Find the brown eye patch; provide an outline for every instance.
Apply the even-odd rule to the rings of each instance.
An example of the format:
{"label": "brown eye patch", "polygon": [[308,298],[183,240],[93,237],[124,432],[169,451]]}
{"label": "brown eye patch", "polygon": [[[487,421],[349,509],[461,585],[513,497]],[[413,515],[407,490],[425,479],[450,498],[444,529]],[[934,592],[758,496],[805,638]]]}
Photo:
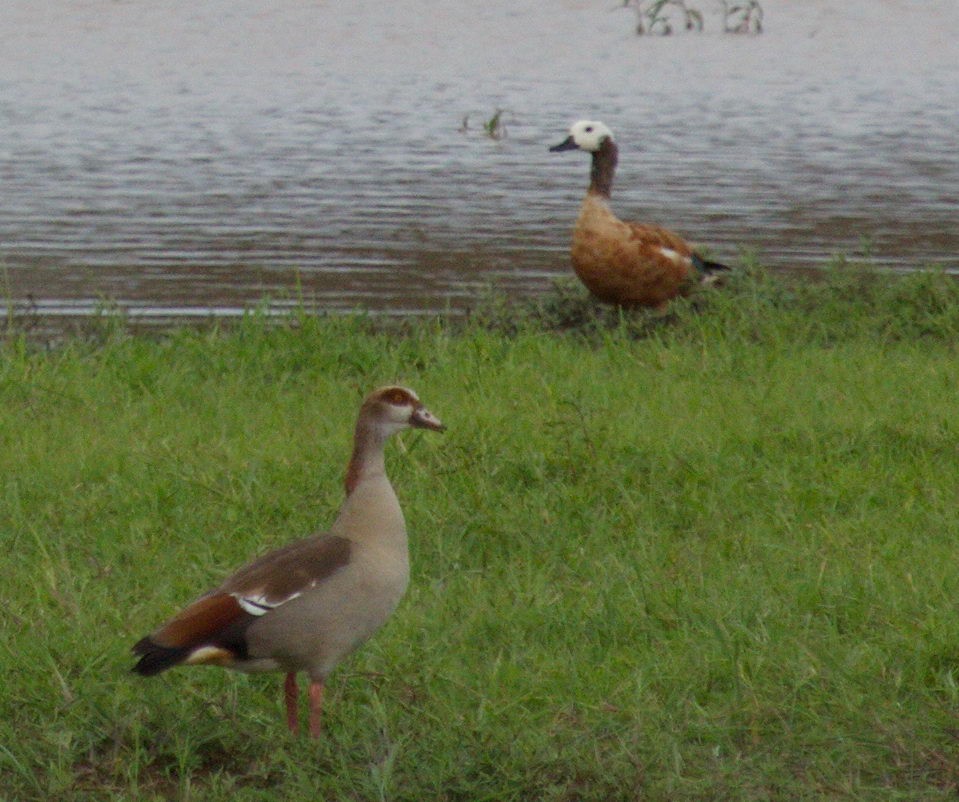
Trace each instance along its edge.
{"label": "brown eye patch", "polygon": [[396,388],[389,391],[386,399],[390,404],[397,405],[407,405],[411,400],[408,393],[401,389]]}

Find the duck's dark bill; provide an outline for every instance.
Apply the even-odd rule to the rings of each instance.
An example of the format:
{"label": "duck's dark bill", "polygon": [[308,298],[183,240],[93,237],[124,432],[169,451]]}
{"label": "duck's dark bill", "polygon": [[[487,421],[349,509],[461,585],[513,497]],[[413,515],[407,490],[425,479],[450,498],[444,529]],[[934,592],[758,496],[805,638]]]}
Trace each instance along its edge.
{"label": "duck's dark bill", "polygon": [[549,148],[549,152],[557,152],[575,149],[579,149],[571,134],[561,143]]}

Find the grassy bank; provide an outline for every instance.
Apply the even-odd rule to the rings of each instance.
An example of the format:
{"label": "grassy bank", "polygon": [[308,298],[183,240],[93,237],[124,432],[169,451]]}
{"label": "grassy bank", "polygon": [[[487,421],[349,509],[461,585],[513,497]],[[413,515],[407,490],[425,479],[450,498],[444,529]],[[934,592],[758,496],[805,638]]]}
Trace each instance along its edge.
{"label": "grassy bank", "polygon": [[[754,273],[662,316],[604,313],[568,289],[533,307],[488,303],[466,323],[421,322],[391,333],[359,320],[295,318],[281,326],[253,318],[228,331],[182,331],[159,339],[129,338],[116,329],[45,352],[12,335],[0,352],[0,532],[4,608],[0,647],[0,799],[350,800],[905,799],[952,799],[959,784],[959,539],[959,421],[956,404],[959,298],[951,281],[935,273],[873,283],[852,270],[839,270],[813,286]],[[391,380],[409,384],[450,427],[443,437],[408,433],[390,447],[389,467],[411,529],[412,587],[394,618],[330,683],[324,741],[293,739],[283,727],[279,676],[247,677],[211,669],[180,669],[148,682],[130,674],[129,645],[159,621],[249,557],[328,523],[336,508],[356,405],[366,390]]]}

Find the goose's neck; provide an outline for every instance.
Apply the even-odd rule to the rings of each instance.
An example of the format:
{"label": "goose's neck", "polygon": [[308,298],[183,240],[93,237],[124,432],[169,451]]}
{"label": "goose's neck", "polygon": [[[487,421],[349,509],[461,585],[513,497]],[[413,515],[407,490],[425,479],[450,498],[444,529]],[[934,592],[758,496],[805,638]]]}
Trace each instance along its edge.
{"label": "goose's neck", "polygon": [[348,466],[345,479],[345,488],[348,497],[363,480],[385,475],[385,466],[384,449],[388,434],[380,428],[361,418],[357,423],[354,436],[354,447]]}
{"label": "goose's neck", "polygon": [[607,138],[602,143],[599,149],[592,153],[591,180],[588,192],[606,198],[610,197],[616,167],[618,159],[618,148],[611,138]]}

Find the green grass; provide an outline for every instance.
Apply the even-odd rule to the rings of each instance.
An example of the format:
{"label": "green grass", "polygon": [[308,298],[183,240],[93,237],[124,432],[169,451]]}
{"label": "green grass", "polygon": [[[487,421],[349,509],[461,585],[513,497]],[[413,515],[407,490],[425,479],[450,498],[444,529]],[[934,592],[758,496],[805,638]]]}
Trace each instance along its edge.
{"label": "green grass", "polygon": [[[280,325],[254,316],[231,329],[132,339],[117,325],[46,351],[11,333],[0,350],[0,531],[3,611],[0,638],[0,798],[12,800],[481,800],[952,799],[959,785],[959,419],[957,415],[959,294],[951,280],[935,272],[875,280],[841,264],[818,282],[788,281],[748,269],[727,288],[678,303],[667,316],[601,310],[568,286],[536,304],[510,305],[492,298],[463,323],[421,321],[390,331],[366,320],[293,318]],[[291,738],[284,728],[279,675],[248,677],[212,669],[178,669],[148,681],[131,674],[130,645],[154,625],[251,556],[329,523],[341,497],[341,478],[358,400],[371,387],[396,380],[411,385],[450,428],[443,436],[407,432],[389,447],[388,462],[410,529],[413,566],[411,589],[390,623],[330,679],[323,741]]]}

